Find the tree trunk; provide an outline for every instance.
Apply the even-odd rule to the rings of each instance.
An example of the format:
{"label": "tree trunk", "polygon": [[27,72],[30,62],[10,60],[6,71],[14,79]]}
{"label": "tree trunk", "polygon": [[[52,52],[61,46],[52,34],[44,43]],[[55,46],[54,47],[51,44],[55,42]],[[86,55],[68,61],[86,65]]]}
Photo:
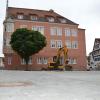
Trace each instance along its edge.
{"label": "tree trunk", "polygon": [[26,67],[25,70],[25,71],[29,71],[28,66],[28,62],[25,67]]}
{"label": "tree trunk", "polygon": [[25,71],[29,71],[28,67],[29,57],[27,57],[26,59],[25,57],[26,66]]}

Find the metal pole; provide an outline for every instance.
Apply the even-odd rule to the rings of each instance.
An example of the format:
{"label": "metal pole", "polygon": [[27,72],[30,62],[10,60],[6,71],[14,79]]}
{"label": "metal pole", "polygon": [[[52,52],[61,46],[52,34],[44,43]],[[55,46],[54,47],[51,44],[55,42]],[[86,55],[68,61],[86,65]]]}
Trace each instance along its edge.
{"label": "metal pole", "polygon": [[8,5],[9,1],[7,0],[6,3],[6,19],[8,16]]}

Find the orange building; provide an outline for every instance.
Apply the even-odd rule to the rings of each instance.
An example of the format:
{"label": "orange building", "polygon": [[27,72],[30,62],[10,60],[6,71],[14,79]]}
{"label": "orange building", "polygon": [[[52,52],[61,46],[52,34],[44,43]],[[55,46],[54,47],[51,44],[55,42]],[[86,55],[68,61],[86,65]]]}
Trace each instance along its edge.
{"label": "orange building", "polygon": [[[52,10],[52,9],[48,11],[44,10],[28,9],[24,8],[20,8],[8,7],[7,11],[7,15],[4,22],[4,40],[3,51],[5,58],[4,62],[6,70],[7,69],[15,69],[24,70],[25,68],[25,63],[24,59],[22,59],[12,50],[10,45],[9,43],[11,36],[11,35],[16,29],[21,28],[27,28],[31,30],[36,30],[41,32],[46,37],[47,41],[47,45],[43,50],[36,54],[31,57],[30,56],[29,66],[29,70],[40,70],[44,67],[47,67],[48,59],[52,59],[53,61],[53,57],[56,56],[58,48],[60,48],[66,45],[68,49],[68,53],[69,63],[71,66],[72,64],[73,70],[86,70],[86,53],[85,34],[85,29],[82,29],[78,28],[78,24],[77,24],[66,18],[58,14]],[[63,62],[63,56],[60,61],[62,64]]]}

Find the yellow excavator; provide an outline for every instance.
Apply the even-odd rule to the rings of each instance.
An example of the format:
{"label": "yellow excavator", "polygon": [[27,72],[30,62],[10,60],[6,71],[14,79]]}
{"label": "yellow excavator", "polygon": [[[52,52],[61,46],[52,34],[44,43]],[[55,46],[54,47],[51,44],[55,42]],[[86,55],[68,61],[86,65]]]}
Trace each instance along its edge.
{"label": "yellow excavator", "polygon": [[[48,69],[51,70],[65,70],[65,67],[68,63],[68,50],[66,46],[63,47],[58,49],[57,54],[58,55],[53,57],[54,61],[49,61],[48,64]],[[64,59],[64,63],[61,65],[60,63],[60,59],[63,54]]]}

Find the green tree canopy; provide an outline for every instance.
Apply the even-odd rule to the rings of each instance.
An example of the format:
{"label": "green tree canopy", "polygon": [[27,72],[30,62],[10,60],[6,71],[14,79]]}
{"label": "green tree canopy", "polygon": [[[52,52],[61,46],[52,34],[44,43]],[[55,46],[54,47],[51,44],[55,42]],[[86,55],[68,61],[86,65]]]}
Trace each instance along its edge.
{"label": "green tree canopy", "polygon": [[34,54],[39,52],[41,50],[46,46],[46,40],[45,36],[40,33],[41,32],[25,29],[27,28],[21,28],[23,29],[18,29],[14,32],[13,33],[11,36],[11,40],[10,43],[13,50],[18,53],[19,56],[20,54],[20,57],[25,59],[26,63],[27,64],[28,64],[29,58],[30,56]]}

